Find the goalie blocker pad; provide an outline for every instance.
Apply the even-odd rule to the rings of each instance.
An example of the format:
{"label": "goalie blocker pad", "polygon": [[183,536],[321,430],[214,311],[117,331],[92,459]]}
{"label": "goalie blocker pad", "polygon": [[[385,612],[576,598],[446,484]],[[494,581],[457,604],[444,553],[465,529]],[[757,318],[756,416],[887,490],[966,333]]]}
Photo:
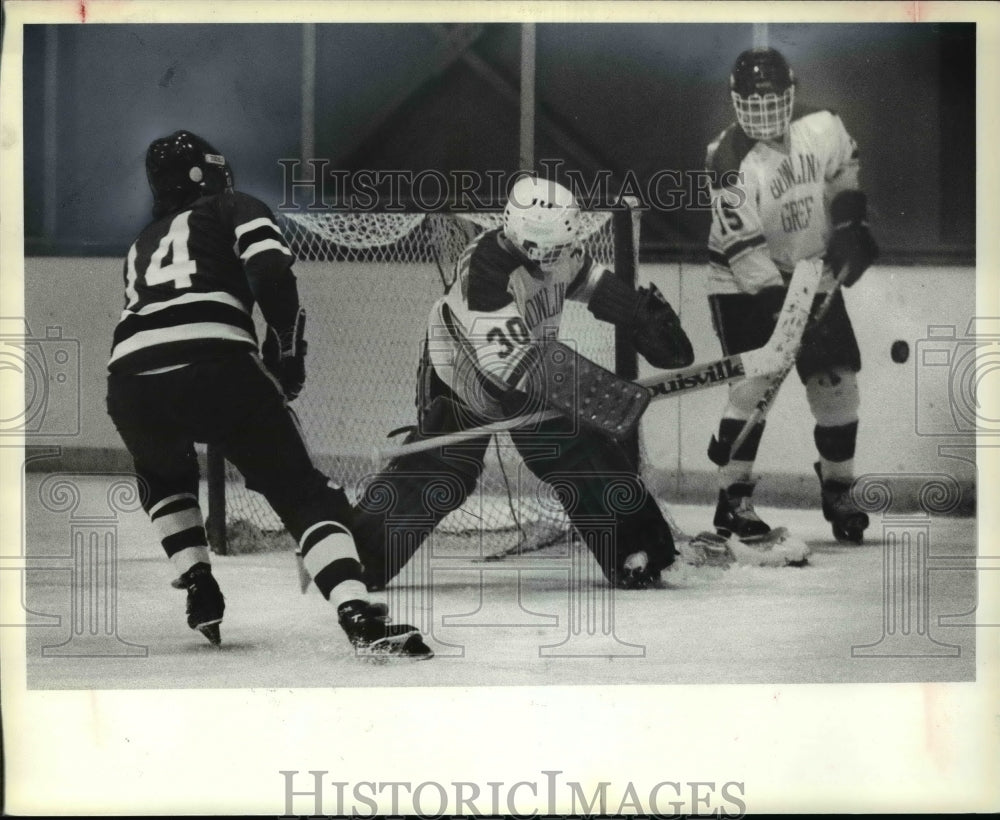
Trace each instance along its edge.
{"label": "goalie blocker pad", "polygon": [[529,400],[539,400],[547,407],[558,410],[568,417],[577,420],[583,427],[603,433],[619,440],[625,438],[634,431],[651,398],[650,392],[642,386],[620,377],[583,356],[563,342],[549,341],[536,346],[529,355],[532,359],[519,391],[527,392]]}

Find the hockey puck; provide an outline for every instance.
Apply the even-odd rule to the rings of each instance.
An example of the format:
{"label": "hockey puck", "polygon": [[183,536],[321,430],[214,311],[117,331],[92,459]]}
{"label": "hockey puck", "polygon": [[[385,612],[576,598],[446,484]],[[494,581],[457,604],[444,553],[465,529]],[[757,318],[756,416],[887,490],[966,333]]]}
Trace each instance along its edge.
{"label": "hockey puck", "polygon": [[907,342],[903,340],[897,340],[892,343],[890,354],[892,359],[895,363],[905,363],[909,357],[909,346]]}

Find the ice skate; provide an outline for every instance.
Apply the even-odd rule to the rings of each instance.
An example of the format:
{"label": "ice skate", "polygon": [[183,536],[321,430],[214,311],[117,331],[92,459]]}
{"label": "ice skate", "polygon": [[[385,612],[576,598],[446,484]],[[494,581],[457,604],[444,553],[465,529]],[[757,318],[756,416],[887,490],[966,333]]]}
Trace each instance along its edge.
{"label": "ice skate", "polygon": [[726,538],[733,536],[745,541],[751,541],[767,535],[772,530],[757,514],[753,507],[752,498],[754,484],[750,482],[739,482],[719,491],[718,503],[713,521],[717,533]]}
{"label": "ice skate", "polygon": [[753,507],[751,499],[754,483],[740,481],[721,491],[713,523],[717,533],[702,532],[692,541],[702,550],[707,552],[705,562],[720,566],[735,564],[747,566],[805,566],[811,551],[805,542],[793,536],[784,527],[772,528],[759,517]]}
{"label": "ice skate", "polygon": [[198,562],[170,584],[175,588],[187,590],[186,612],[189,627],[200,632],[215,646],[221,646],[220,626],[225,608],[224,597],[208,563]]}
{"label": "ice skate", "polygon": [[863,544],[864,530],[869,526],[869,516],[855,505],[850,496],[850,483],[831,479],[823,480],[821,462],[814,462],[814,468],[821,482],[822,508],[824,518],[831,523],[834,537],[840,542]]}
{"label": "ice skate", "polygon": [[338,609],[339,622],[360,657],[381,661],[396,658],[430,659],[435,654],[424,642],[420,632],[417,628],[409,625],[389,623],[387,606],[360,600],[345,602]]}

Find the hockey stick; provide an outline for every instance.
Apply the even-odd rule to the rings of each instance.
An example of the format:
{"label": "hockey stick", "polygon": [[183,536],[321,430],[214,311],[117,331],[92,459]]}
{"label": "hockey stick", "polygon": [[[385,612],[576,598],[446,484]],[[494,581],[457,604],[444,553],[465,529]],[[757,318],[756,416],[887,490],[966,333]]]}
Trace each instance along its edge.
{"label": "hockey stick", "polygon": [[[652,393],[652,401],[673,397],[749,378],[776,374],[793,364],[822,269],[818,260],[803,260],[796,267],[778,322],[767,344],[757,349],[677,370],[668,371],[636,381]],[[457,444],[479,437],[520,428],[561,417],[560,411],[546,410],[401,445],[374,446],[373,461],[377,463],[393,458]]]}
{"label": "hockey stick", "polygon": [[[764,418],[777,395],[784,381],[794,367],[802,342],[801,337],[794,353],[785,367],[773,376],[765,392],[729,449],[730,458],[737,452],[749,436],[751,432]],[[835,296],[839,291],[848,273],[848,267],[844,266],[810,322],[809,327],[816,327],[822,322],[832,306]]]}
{"label": "hockey stick", "polygon": [[[771,352],[765,348],[760,349],[660,375],[638,380],[636,383],[652,391],[654,400],[708,388],[756,375],[767,375],[775,370],[765,367],[774,361]],[[377,444],[373,449],[373,459],[376,463],[393,458],[463,443],[472,439],[525,427],[562,417],[562,412],[555,410],[544,410],[417,441],[408,444],[383,446]]]}

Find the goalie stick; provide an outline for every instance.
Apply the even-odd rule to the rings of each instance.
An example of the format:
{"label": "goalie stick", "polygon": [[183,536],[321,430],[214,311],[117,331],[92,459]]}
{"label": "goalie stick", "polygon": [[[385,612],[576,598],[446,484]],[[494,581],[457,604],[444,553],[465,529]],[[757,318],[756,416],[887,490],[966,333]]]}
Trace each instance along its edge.
{"label": "goalie stick", "polygon": [[[753,412],[732,444],[729,449],[730,458],[743,445],[750,433],[764,418],[775,399],[784,381],[794,367],[796,359],[801,348],[802,338],[800,337],[795,350],[784,368],[773,376],[764,394],[757,403]],[[849,271],[846,264],[836,277],[834,284],[826,295],[809,324],[812,327],[818,326],[826,316]]]}
{"label": "goalie stick", "polygon": [[[637,384],[650,390],[651,402],[750,378],[778,374],[794,365],[812,301],[822,272],[822,263],[818,260],[803,260],[796,267],[776,327],[766,345],[757,349],[677,370],[667,371],[638,380]],[[375,446],[371,454],[375,463],[410,454],[457,444],[479,437],[535,424],[563,416],[559,411],[546,410],[401,445]]]}

